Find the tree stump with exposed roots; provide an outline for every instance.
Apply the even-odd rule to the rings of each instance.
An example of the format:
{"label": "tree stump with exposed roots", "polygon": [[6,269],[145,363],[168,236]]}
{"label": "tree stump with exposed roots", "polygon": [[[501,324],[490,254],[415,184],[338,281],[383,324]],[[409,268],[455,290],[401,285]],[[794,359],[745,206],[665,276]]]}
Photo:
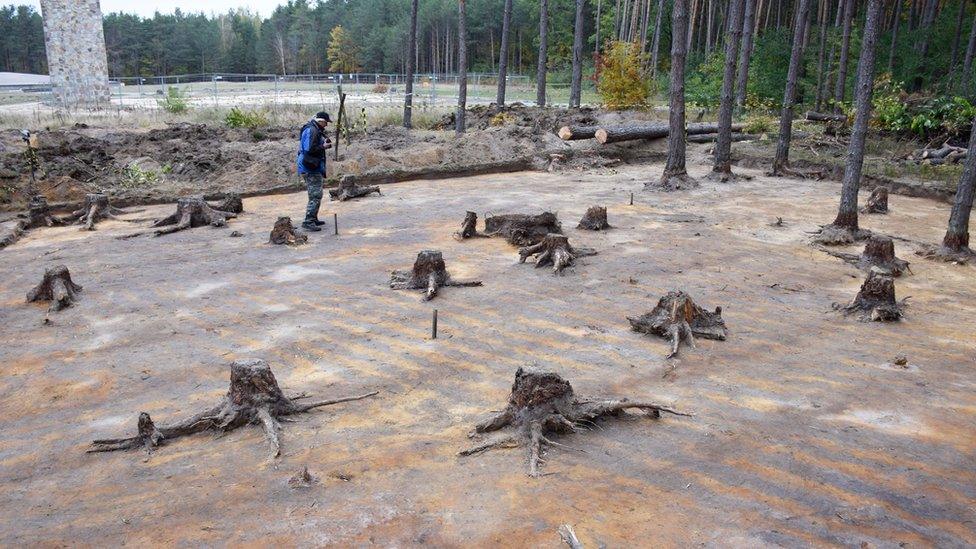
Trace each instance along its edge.
{"label": "tree stump with exposed roots", "polygon": [[423,301],[427,301],[436,296],[439,288],[447,286],[460,287],[482,286],[482,281],[462,281],[452,279],[448,272],[441,252],[434,250],[423,250],[418,254],[412,269],[408,271],[401,270],[393,271],[391,275],[390,288],[398,290],[425,290]]}
{"label": "tree stump with exposed roots", "polygon": [[58,265],[45,271],[42,281],[27,293],[27,302],[50,301],[49,311],[55,312],[71,306],[76,298],[76,294],[82,290],[82,286],[73,282],[67,267],[63,265]]}
{"label": "tree stump with exposed roots", "polygon": [[575,248],[570,245],[566,235],[558,234],[548,234],[537,244],[519,248],[519,263],[524,263],[529,256],[536,256],[535,268],[552,265],[554,274],[561,274],[566,267],[572,265],[578,258],[596,255],[596,251],[591,248]]}
{"label": "tree stump with exposed roots", "polygon": [[636,318],[627,317],[634,331],[654,335],[668,339],[671,343],[671,349],[667,359],[677,355],[681,341],[685,341],[690,347],[695,348],[695,337],[724,341],[727,336],[727,328],[721,315],[722,307],[716,307],[712,313],[699,306],[683,291],[671,291],[662,297],[652,311]]}
{"label": "tree stump with exposed roots", "polygon": [[362,395],[302,404],[296,401],[307,397],[302,395],[291,398],[285,396],[279,387],[275,377],[268,364],[261,359],[238,360],[230,365],[230,385],[227,395],[215,406],[176,424],[168,426],[156,426],[149,415],[143,411],[139,416],[137,436],[124,438],[95,440],[87,451],[91,453],[143,448],[150,452],[157,447],[177,438],[206,431],[222,434],[250,424],[261,424],[271,446],[270,458],[280,456],[279,421],[282,417],[302,413],[316,408],[344,402],[359,400],[376,395],[376,391]]}
{"label": "tree stump with exposed roots", "polygon": [[462,240],[477,237],[485,238],[489,235],[477,232],[477,214],[472,211],[467,211],[464,219],[462,222],[460,230],[454,233],[455,239]]}
{"label": "tree stump with exposed roots", "polygon": [[577,229],[595,231],[606,230],[612,228],[607,219],[607,211],[606,207],[596,206],[590,206],[577,226]]}
{"label": "tree stump with exposed roots", "polygon": [[284,216],[278,218],[271,232],[269,242],[276,245],[298,245],[306,243],[308,238],[304,233],[297,232],[291,221],[290,217]]}
{"label": "tree stump with exposed roots", "polygon": [[949,247],[944,245],[938,245],[924,244],[915,253],[920,256],[928,259],[964,265],[976,259],[976,251],[974,251],[966,245],[962,245],[956,248]]}
{"label": "tree stump with exposed roots", "polygon": [[653,190],[671,192],[694,189],[699,187],[700,183],[686,172],[682,170],[683,171],[672,173],[665,172],[659,180],[647,182],[644,186],[645,190]]}
{"label": "tree stump with exposed roots", "polygon": [[907,297],[899,302],[895,295],[894,279],[891,275],[877,268],[872,268],[854,299],[846,307],[835,303],[833,308],[841,310],[845,315],[855,314],[863,321],[896,321],[901,318]]}
{"label": "tree stump with exposed roots", "polygon": [[345,176],[340,180],[339,187],[328,190],[331,201],[344,201],[366,196],[372,193],[376,193],[377,195],[381,195],[379,186],[360,186],[356,184],[353,177]]}
{"label": "tree stump with exposed roots", "polygon": [[459,452],[459,456],[468,456],[496,448],[529,446],[529,476],[539,477],[539,468],[543,461],[543,454],[547,446],[566,447],[548,438],[554,434],[569,434],[594,426],[596,420],[608,417],[620,417],[626,409],[635,409],[644,411],[657,420],[662,413],[684,416],[692,416],[667,406],[643,401],[631,401],[625,398],[613,399],[581,399],[577,398],[570,383],[555,373],[519,368],[510,394],[507,407],[500,413],[476,425],[468,437],[475,438],[487,433],[498,433],[485,439],[478,445]]}
{"label": "tree stump with exposed roots", "polygon": [[518,214],[503,214],[486,217],[485,222],[485,234],[489,236],[501,236],[510,244],[516,246],[527,246],[539,243],[550,233],[562,234],[561,224],[553,212],[544,212],[536,215]]}
{"label": "tree stump with exposed roots", "polygon": [[215,227],[222,227],[226,225],[227,219],[237,218],[237,214],[232,212],[217,210],[213,208],[200,197],[180,198],[177,203],[177,209],[175,213],[154,223],[153,228],[163,227],[155,231],[156,236],[168,234],[187,229],[208,225]]}
{"label": "tree stump with exposed roots", "polygon": [[100,193],[91,193],[86,195],[82,208],[73,212],[68,216],[62,217],[58,221],[62,223],[72,223],[76,222],[83,225],[82,230],[94,231],[96,222],[105,219],[115,219],[122,211],[111,206],[107,195]]}
{"label": "tree stump with exposed roots", "polygon": [[895,256],[893,240],[889,237],[876,235],[868,239],[862,254],[851,254],[823,249],[824,252],[832,256],[837,257],[863,270],[868,271],[875,267],[889,273],[896,278],[906,272],[911,272],[908,262]]}
{"label": "tree stump with exposed roots", "polygon": [[27,228],[32,229],[42,227],[51,227],[59,221],[51,215],[49,205],[46,199],[40,195],[35,195],[28,201],[28,217]]}
{"label": "tree stump with exposed roots", "polygon": [[853,244],[867,239],[874,235],[870,231],[858,228],[854,228],[832,224],[821,226],[821,229],[815,233],[812,239],[812,243],[828,246]]}
{"label": "tree stump with exposed roots", "polygon": [[242,199],[239,194],[232,193],[227,195],[219,204],[210,204],[211,208],[219,211],[228,212],[236,214],[240,214],[244,212],[243,203]]}
{"label": "tree stump with exposed roots", "polygon": [[868,199],[865,206],[860,209],[860,213],[871,214],[888,214],[888,201],[889,191],[887,187],[879,186],[874,189]]}

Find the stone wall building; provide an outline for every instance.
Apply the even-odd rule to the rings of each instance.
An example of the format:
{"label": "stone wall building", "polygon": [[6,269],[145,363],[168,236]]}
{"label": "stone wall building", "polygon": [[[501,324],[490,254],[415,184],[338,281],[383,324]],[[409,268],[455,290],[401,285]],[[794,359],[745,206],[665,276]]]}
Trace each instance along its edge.
{"label": "stone wall building", "polygon": [[53,93],[56,102],[63,107],[69,107],[107,103],[110,99],[106,49],[99,0],[41,0],[45,43]]}

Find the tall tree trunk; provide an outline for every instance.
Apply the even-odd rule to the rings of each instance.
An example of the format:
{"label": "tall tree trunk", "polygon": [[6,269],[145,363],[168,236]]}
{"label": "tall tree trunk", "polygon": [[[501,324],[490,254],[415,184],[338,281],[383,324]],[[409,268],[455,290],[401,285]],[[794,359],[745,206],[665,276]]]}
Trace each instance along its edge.
{"label": "tall tree trunk", "polygon": [[599,57],[601,44],[600,41],[600,37],[602,0],[597,0],[596,24],[595,27],[594,54],[593,58],[596,63]]}
{"label": "tall tree trunk", "polygon": [[933,32],[934,23],[938,10],[939,0],[929,0],[922,6],[920,27],[921,31],[920,41],[916,43],[917,60],[914,67],[911,89],[915,91],[921,90],[926,76],[929,72],[929,64],[928,55]]}
{"label": "tall tree trunk", "polygon": [[951,51],[950,72],[954,69],[958,60],[959,46],[960,46],[962,30],[963,27],[968,0],[960,0],[957,16],[953,42]]}
{"label": "tall tree trunk", "polygon": [[408,46],[405,91],[403,122],[404,128],[412,128],[413,81],[416,64],[417,40],[417,20],[419,0],[412,0],[411,5],[411,14]]}
{"label": "tall tree trunk", "polygon": [[794,104],[796,96],[797,83],[803,54],[803,35],[805,24],[805,20],[808,16],[810,0],[799,0],[799,5],[797,10],[791,55],[784,95],[777,146],[772,171],[774,175],[783,175],[789,173],[789,150],[790,146]]}
{"label": "tall tree trunk", "polygon": [[898,32],[900,27],[901,18],[902,0],[898,0],[895,3],[894,11],[895,9],[894,21],[892,29],[892,34],[889,52],[888,67],[889,73],[893,73],[894,69],[895,55],[897,47]]}
{"label": "tall tree trunk", "polygon": [[665,5],[665,0],[659,0],[658,2],[653,40],[652,48],[651,69],[651,77],[652,79],[656,78],[659,61],[659,53],[662,18]]}
{"label": "tall tree trunk", "polygon": [[738,72],[737,77],[736,96],[735,100],[737,111],[741,113],[745,106],[750,62],[754,43],[754,34],[756,14],[756,0],[745,0],[744,9],[742,42],[740,51]]}
{"label": "tall tree trunk", "polygon": [[[692,47],[693,39],[695,32],[695,22],[697,17],[698,7],[701,0],[691,0],[691,7],[690,16],[686,15],[685,19],[687,20],[687,31],[685,37],[686,44],[685,49],[685,56]],[[672,25],[673,23],[673,11],[672,13]],[[674,32],[672,30],[672,36],[674,36]],[[672,48],[672,57],[673,55],[673,46]]]}
{"label": "tall tree trunk", "polygon": [[973,67],[973,61],[976,56],[976,14],[974,14],[967,50],[964,62],[962,75],[963,79],[963,89],[972,93],[974,80]]}
{"label": "tall tree trunk", "polygon": [[826,76],[825,73],[825,59],[827,36],[827,22],[829,18],[831,0],[821,0],[820,4],[819,22],[820,28],[818,50],[817,73],[817,87],[815,101],[815,110],[820,111],[822,107],[823,97],[823,87]]}
{"label": "tall tree trunk", "polygon": [[582,67],[583,35],[583,18],[584,4],[585,0],[576,0],[576,9],[574,29],[574,38],[572,54],[572,76],[570,100],[570,108],[579,108],[581,103]]}
{"label": "tall tree trunk", "polygon": [[688,0],[674,0],[672,11],[672,39],[669,102],[669,124],[668,151],[665,169],[661,182],[666,184],[672,178],[687,178],[686,163],[685,108],[685,68],[687,52],[687,38],[684,34],[688,28]]}
{"label": "tall tree trunk", "polygon": [[875,50],[880,27],[880,13],[882,0],[868,0],[865,26],[862,35],[862,44],[855,87],[855,106],[856,112],[849,145],[842,187],[839,211],[833,223],[834,226],[854,231],[858,230],[857,198],[863,164],[864,149],[872,105],[872,95],[874,79]]}
{"label": "tall tree trunk", "polygon": [[456,117],[456,133],[459,135],[465,132],[466,99],[467,91],[467,39],[465,7],[466,0],[458,0],[458,76],[459,80],[458,101],[458,105]]}
{"label": "tall tree trunk", "polygon": [[506,85],[507,71],[509,52],[509,40],[512,6],[512,0],[505,0],[503,13],[502,32],[499,55],[498,72],[498,81],[497,88],[496,103],[499,108],[503,107],[505,103]]}
{"label": "tall tree trunk", "polygon": [[622,18],[621,15],[621,0],[616,0],[616,3],[614,11],[614,31],[613,29],[614,40],[619,40],[620,34],[620,27]]}
{"label": "tall tree trunk", "polygon": [[731,165],[731,154],[732,120],[734,104],[733,94],[736,78],[736,67],[742,33],[742,24],[744,0],[730,0],[727,16],[727,22],[724,71],[719,114],[718,119],[718,134],[715,149],[715,159],[713,169],[713,173],[718,175],[723,181],[728,179],[732,176]]}
{"label": "tall tree trunk", "polygon": [[843,30],[842,41],[838,68],[837,79],[835,83],[834,98],[835,104],[834,111],[839,113],[845,97],[846,87],[846,82],[850,49],[851,33],[854,16],[854,0],[845,0],[843,23],[844,25]]}
{"label": "tall tree trunk", "polygon": [[958,184],[953,207],[951,211],[947,232],[943,240],[943,246],[954,252],[964,251],[969,246],[969,220],[974,200],[974,188],[976,188],[976,120],[974,118],[967,155],[963,172]]}
{"label": "tall tree trunk", "polygon": [[546,105],[546,89],[547,67],[548,39],[548,0],[540,0],[539,35],[539,47],[537,71],[537,97],[536,101],[538,106],[543,107]]}

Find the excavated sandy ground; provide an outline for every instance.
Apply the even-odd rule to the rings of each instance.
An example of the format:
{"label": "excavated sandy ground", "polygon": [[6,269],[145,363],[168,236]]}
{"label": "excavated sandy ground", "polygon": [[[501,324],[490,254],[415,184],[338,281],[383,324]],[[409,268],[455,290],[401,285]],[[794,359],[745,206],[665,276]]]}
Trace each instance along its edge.
{"label": "excavated sandy ground", "polygon": [[[560,546],[557,527],[571,523],[587,547],[818,545],[957,547],[976,544],[976,381],[975,269],[915,259],[908,244],[896,242],[897,254],[912,261],[914,274],[897,281],[899,297],[912,296],[905,321],[895,324],[862,323],[836,314],[830,304],[853,298],[862,277],[855,269],[808,246],[805,232],[832,218],[839,188],[836,184],[761,177],[735,186],[707,183],[698,191],[677,194],[643,193],[641,183],[662,171],[655,164],[602,173],[523,173],[385,186],[383,196],[323,207],[324,218],[338,211],[341,236],[318,232],[299,250],[264,243],[277,215],[298,217],[305,203],[302,194],[247,199],[247,213],[224,230],[205,227],[161,238],[115,239],[134,230],[132,222],[105,222],[92,234],[69,227],[35,231],[0,254],[0,545],[177,545],[261,544],[370,546]],[[503,406],[516,368],[527,363],[550,368],[571,380],[579,395],[645,397],[695,412],[696,417],[613,421],[559,440],[580,451],[551,449],[542,479],[527,477],[525,450],[502,450],[467,458],[455,457],[473,423]],[[262,430],[249,426],[217,440],[205,435],[178,440],[148,457],[141,451],[85,455],[90,440],[133,433],[139,410],[164,423],[212,405],[226,389],[229,361],[250,356],[268,359],[284,389],[329,398],[380,390],[373,399],[330,407],[282,425],[283,456],[269,463]],[[516,251],[499,239],[458,242],[451,238],[467,209],[496,212],[557,210],[572,241],[601,251],[561,278],[516,262]],[[705,307],[722,306],[731,334],[726,342],[705,341],[668,362],[666,342],[631,332],[625,317],[648,311],[664,291],[683,288]],[[421,304],[418,293],[388,290],[389,271],[410,266],[418,250],[441,249],[454,276],[484,279],[483,288],[448,288],[431,304]],[[862,218],[869,229],[935,243],[943,233],[948,205],[892,195],[890,215]],[[46,318],[45,305],[24,303],[24,295],[48,266],[65,263],[85,289],[77,306]],[[612,232],[587,234],[573,228],[587,205],[608,205]],[[320,481],[308,490],[290,489],[286,480],[305,464]],[[172,205],[130,214],[130,220],[166,215]],[[428,339],[433,307],[440,311],[440,338]],[[889,364],[901,353],[910,359],[905,368]],[[786,228],[767,226],[780,215]]]}

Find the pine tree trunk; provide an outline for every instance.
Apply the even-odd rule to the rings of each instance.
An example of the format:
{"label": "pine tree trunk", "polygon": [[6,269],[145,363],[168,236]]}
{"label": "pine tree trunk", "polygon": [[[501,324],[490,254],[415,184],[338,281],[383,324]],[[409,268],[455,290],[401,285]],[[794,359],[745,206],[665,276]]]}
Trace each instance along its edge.
{"label": "pine tree trunk", "polygon": [[963,251],[969,244],[969,220],[974,200],[974,188],[976,188],[976,120],[974,118],[964,170],[958,184],[954,203],[949,220],[948,229],[943,241],[943,246],[954,252]]}
{"label": "pine tree trunk", "polygon": [[672,16],[672,40],[670,76],[669,119],[668,151],[665,169],[662,182],[674,177],[686,176],[685,97],[685,68],[687,52],[687,38],[684,34],[688,28],[688,0],[674,0]]}
{"label": "pine tree trunk", "polygon": [[[651,70],[651,76],[652,80],[656,78],[659,61],[659,53],[662,18],[665,5],[665,0],[659,0],[657,9],[655,26],[652,47]],[[751,2],[755,0],[747,0]]]}
{"label": "pine tree trunk", "polygon": [[746,100],[749,68],[753,46],[754,29],[756,21],[756,0],[745,0],[744,11],[742,41],[740,52],[735,101],[738,113],[744,109]]}
{"label": "pine tree trunk", "polygon": [[903,2],[898,0],[895,4],[895,11],[894,22],[892,30],[892,34],[889,52],[888,67],[889,74],[893,72],[894,68],[895,55],[897,47],[898,32],[900,27],[901,11]]}
{"label": "pine tree trunk", "polygon": [[731,143],[733,106],[733,93],[736,77],[736,66],[742,33],[742,22],[744,0],[730,0],[728,11],[725,51],[725,60],[720,109],[718,119],[719,128],[715,150],[715,157],[713,172],[724,180],[731,176]]}
{"label": "pine tree trunk", "polygon": [[407,60],[403,124],[405,128],[412,128],[413,81],[416,64],[417,36],[417,24],[418,6],[419,0],[412,0],[411,5],[411,14]]}
{"label": "pine tree trunk", "polygon": [[815,111],[821,111],[823,102],[823,88],[825,77],[825,62],[827,31],[827,21],[829,17],[831,0],[821,0],[819,22],[820,28],[818,50],[816,95],[815,100]]}
{"label": "pine tree trunk", "polygon": [[865,26],[862,35],[862,43],[855,89],[855,106],[856,112],[849,145],[842,188],[839,212],[832,225],[853,230],[858,230],[858,221],[857,198],[863,164],[864,149],[872,105],[871,101],[874,81],[875,50],[880,27],[881,0],[868,0]]}
{"label": "pine tree trunk", "polygon": [[854,0],[845,0],[844,14],[843,19],[844,24],[841,48],[838,69],[837,79],[835,83],[834,97],[835,103],[834,112],[840,112],[840,105],[844,100],[846,93],[846,82],[848,67],[852,26],[854,15]]}
{"label": "pine tree trunk", "polygon": [[465,133],[465,124],[467,85],[467,39],[465,7],[466,0],[458,0],[458,76],[459,80],[458,101],[458,105],[456,117],[456,133],[459,135]]}
{"label": "pine tree trunk", "polygon": [[960,0],[956,21],[954,36],[951,53],[950,72],[954,69],[958,60],[959,47],[961,41],[962,27],[963,27],[968,0]]}
{"label": "pine tree trunk", "polygon": [[600,41],[601,14],[602,6],[602,0],[597,0],[597,6],[595,30],[594,51],[594,62],[596,62],[599,57],[601,44]]}
{"label": "pine tree trunk", "polygon": [[548,0],[540,0],[539,35],[539,48],[537,72],[537,97],[536,101],[538,106],[543,107],[546,105],[546,88],[547,66],[548,34]]}
{"label": "pine tree trunk", "polygon": [[972,91],[974,78],[973,69],[973,60],[976,55],[976,13],[974,15],[967,50],[964,62],[963,73],[962,73],[964,81],[963,89],[967,91]]}
{"label": "pine tree trunk", "polygon": [[583,33],[583,18],[584,4],[585,0],[575,0],[576,8],[574,30],[574,38],[572,54],[572,78],[569,108],[579,108],[581,103],[582,67]]}
{"label": "pine tree trunk", "polygon": [[783,175],[788,169],[794,104],[796,96],[797,83],[803,54],[803,33],[806,19],[808,15],[810,0],[799,0],[790,61],[785,89],[780,122],[779,135],[773,166],[773,175]]}
{"label": "pine tree trunk", "polygon": [[497,88],[496,103],[499,108],[504,106],[505,102],[507,69],[508,61],[509,40],[512,6],[512,0],[505,0],[503,13],[502,34],[499,54],[498,73],[498,83]]}

